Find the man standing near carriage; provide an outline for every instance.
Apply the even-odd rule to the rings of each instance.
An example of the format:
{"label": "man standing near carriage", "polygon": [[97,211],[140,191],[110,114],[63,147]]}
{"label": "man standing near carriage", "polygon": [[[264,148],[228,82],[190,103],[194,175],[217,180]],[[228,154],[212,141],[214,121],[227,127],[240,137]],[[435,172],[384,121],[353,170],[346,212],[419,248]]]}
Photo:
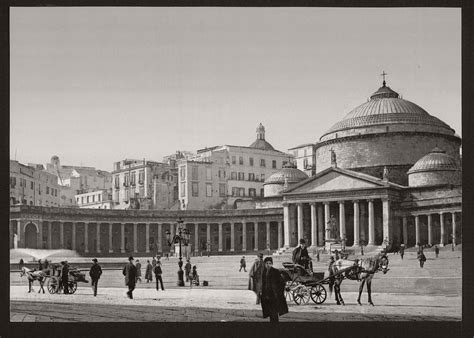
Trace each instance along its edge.
{"label": "man standing near carriage", "polygon": [[264,261],[264,268],[262,282],[262,287],[261,302],[263,317],[264,318],[270,317],[270,322],[279,322],[279,316],[288,313],[288,308],[284,294],[285,283],[279,271],[273,267],[273,262],[272,257],[266,257]]}
{"label": "man standing near carriage", "polygon": [[99,280],[102,273],[101,267],[98,263],[98,261],[95,257],[93,260],[92,258],[93,264],[92,266],[91,266],[89,274],[91,278],[91,284],[94,294],[94,296],[97,296],[98,279]]}
{"label": "man standing near carriage", "polygon": [[255,292],[257,298],[256,299],[256,304],[260,304],[262,288],[262,279],[264,267],[263,257],[263,253],[259,253],[257,258],[251,268],[249,272],[249,290],[251,290]]}
{"label": "man standing near carriage", "polygon": [[127,295],[130,299],[133,299],[133,291],[135,288],[136,284],[137,270],[134,264],[133,263],[134,259],[131,255],[129,258],[129,263],[127,263],[123,269],[123,274],[125,277],[125,285],[128,286],[128,290]]}
{"label": "man standing near carriage", "polygon": [[69,266],[67,262],[68,261],[62,261],[61,264],[62,266],[60,271],[59,288],[61,288],[62,287],[64,291],[64,294],[69,294],[68,286],[69,274]]}
{"label": "man standing near carriage", "polygon": [[306,269],[310,269],[312,272],[312,267],[311,260],[308,253],[306,246],[306,242],[305,239],[300,239],[300,245],[294,249],[294,250],[292,254],[292,260],[294,264],[298,264],[302,266]]}

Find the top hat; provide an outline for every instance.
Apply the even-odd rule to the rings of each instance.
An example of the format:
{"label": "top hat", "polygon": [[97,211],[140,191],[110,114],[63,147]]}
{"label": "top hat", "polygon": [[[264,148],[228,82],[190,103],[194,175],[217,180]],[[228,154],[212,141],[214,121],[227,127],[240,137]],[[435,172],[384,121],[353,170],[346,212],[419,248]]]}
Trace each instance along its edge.
{"label": "top hat", "polygon": [[92,260],[92,261],[97,263],[99,261],[95,258],[93,259]]}
{"label": "top hat", "polygon": [[135,259],[131,256],[127,259],[129,260],[133,260]]}
{"label": "top hat", "polygon": [[264,259],[264,263],[267,263],[265,262],[269,261],[273,263],[273,261],[272,257],[267,257]]}

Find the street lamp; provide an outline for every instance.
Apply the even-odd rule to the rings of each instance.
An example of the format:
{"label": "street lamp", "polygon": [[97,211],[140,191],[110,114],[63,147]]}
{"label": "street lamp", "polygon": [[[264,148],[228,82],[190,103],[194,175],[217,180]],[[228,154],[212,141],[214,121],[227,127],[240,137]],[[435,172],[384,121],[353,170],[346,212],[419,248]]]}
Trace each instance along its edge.
{"label": "street lamp", "polygon": [[175,235],[171,239],[170,236],[171,234],[169,230],[166,231],[166,236],[168,244],[170,247],[174,244],[179,243],[179,255],[178,268],[179,266],[178,275],[178,279],[177,286],[184,286],[183,274],[182,265],[183,265],[182,258],[182,253],[181,248],[182,244],[187,247],[190,237],[189,229],[183,228],[183,221],[180,217],[177,222],[177,230]]}

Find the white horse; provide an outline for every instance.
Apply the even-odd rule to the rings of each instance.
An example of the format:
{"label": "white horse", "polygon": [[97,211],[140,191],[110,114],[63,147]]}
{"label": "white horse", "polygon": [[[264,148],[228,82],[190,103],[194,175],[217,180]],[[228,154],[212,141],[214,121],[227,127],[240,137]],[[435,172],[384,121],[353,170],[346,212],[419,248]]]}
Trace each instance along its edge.
{"label": "white horse", "polygon": [[340,286],[344,278],[360,281],[359,293],[357,301],[359,305],[362,305],[360,301],[361,296],[365,283],[367,283],[368,303],[374,306],[371,297],[371,284],[373,277],[376,272],[381,271],[385,274],[389,270],[388,268],[389,260],[384,252],[373,257],[363,258],[365,259],[352,260],[338,259],[332,266],[332,273],[333,277],[329,285],[330,291],[332,291],[332,287],[334,284],[335,295],[337,304],[344,303],[340,293]]}
{"label": "white horse", "polygon": [[43,287],[46,277],[46,273],[44,271],[40,270],[32,270],[24,266],[23,266],[21,270],[20,277],[27,276],[29,283],[29,289],[28,293],[35,290],[32,289],[32,283],[36,280],[38,281],[40,285],[40,290],[37,292],[40,293],[42,289],[43,293],[45,293],[45,291]]}

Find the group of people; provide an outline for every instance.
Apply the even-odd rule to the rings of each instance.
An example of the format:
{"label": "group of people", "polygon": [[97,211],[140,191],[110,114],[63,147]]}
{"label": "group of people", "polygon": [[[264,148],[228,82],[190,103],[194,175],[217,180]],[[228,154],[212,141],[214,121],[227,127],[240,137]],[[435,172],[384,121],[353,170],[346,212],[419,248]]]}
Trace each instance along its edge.
{"label": "group of people", "polygon": [[[125,265],[122,271],[125,278],[125,284],[128,288],[127,295],[130,299],[133,299],[133,292],[136,286],[137,282],[141,282],[141,264],[137,258],[136,262],[131,255],[128,259],[129,262]],[[147,259],[147,265],[145,274],[145,278],[148,283],[153,281],[152,271],[155,275],[156,285],[156,289],[158,292],[160,285],[163,292],[164,290],[162,275],[162,265],[159,257],[153,257],[151,263]]]}

